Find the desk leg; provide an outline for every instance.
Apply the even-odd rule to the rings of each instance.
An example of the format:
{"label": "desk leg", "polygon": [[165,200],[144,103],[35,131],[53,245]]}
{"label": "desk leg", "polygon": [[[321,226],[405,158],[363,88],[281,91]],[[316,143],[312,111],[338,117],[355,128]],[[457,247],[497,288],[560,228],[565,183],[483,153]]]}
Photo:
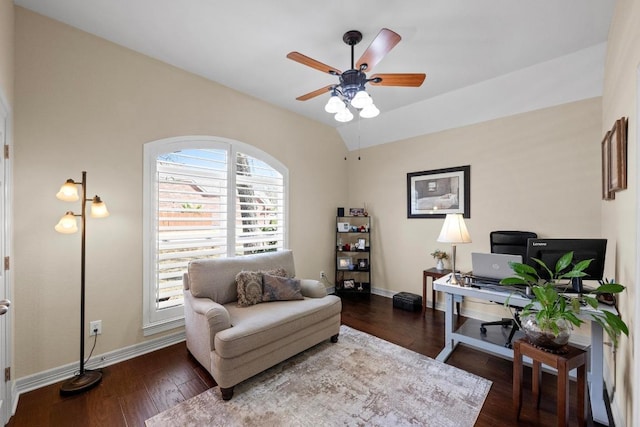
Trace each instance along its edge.
{"label": "desk leg", "polygon": [[422,313],[423,317],[426,311],[426,295],[427,289],[427,277],[426,273],[423,272],[423,283],[422,302]]}
{"label": "desk leg", "polygon": [[455,347],[453,336],[453,328],[454,306],[454,295],[445,292],[445,341],[443,350],[442,350],[435,359],[444,363],[453,351]]}
{"label": "desk leg", "polygon": [[607,426],[609,425],[608,418],[604,401],[603,374],[603,328],[596,322],[591,322],[591,339],[590,358],[589,375],[588,373],[591,407],[593,420]]}

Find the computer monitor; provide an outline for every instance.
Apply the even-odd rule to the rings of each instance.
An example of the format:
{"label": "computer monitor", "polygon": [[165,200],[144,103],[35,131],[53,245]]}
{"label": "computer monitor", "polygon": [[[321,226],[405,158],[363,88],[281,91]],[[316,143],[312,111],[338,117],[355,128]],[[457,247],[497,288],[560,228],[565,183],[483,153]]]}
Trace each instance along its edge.
{"label": "computer monitor", "polygon": [[559,258],[568,252],[573,252],[573,264],[584,260],[591,259],[593,260],[587,269],[584,270],[585,276],[571,280],[572,288],[574,292],[583,293],[582,280],[603,280],[607,239],[528,239],[527,249],[526,264],[534,267],[540,278],[548,278],[548,273],[539,264],[531,259],[536,258],[542,261],[553,271]]}

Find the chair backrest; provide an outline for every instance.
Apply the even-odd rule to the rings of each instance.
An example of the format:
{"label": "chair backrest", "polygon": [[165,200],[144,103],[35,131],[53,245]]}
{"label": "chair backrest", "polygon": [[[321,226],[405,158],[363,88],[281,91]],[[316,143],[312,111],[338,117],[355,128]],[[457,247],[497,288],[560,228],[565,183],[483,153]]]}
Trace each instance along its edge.
{"label": "chair backrest", "polygon": [[494,231],[490,233],[490,239],[491,253],[521,255],[523,259],[523,263],[526,259],[527,241],[530,238],[537,238],[537,234],[533,232],[523,231]]}

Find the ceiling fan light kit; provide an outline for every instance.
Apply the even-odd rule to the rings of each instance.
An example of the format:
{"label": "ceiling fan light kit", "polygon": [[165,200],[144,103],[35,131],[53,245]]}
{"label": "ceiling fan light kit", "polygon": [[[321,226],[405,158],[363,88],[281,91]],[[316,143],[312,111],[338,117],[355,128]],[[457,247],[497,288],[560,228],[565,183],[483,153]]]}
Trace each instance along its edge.
{"label": "ceiling fan light kit", "polygon": [[354,116],[348,107],[350,106],[359,111],[360,118],[372,118],[378,116],[380,111],[375,105],[371,96],[366,90],[366,84],[385,86],[394,86],[417,87],[421,86],[426,76],[425,74],[409,74],[405,73],[385,74],[377,74],[368,79],[365,71],[369,71],[402,39],[398,34],[388,29],[383,28],[362,55],[356,64],[354,60],[354,46],[362,40],[362,33],[356,30],[347,31],[343,36],[343,41],[351,47],[351,68],[343,72],[297,52],[289,52],[287,58],[340,78],[337,85],[330,85],[298,97],[297,100],[304,101],[313,98],[329,91],[331,95],[325,107],[325,111],[331,114],[335,114],[334,119],[340,122],[350,122]]}

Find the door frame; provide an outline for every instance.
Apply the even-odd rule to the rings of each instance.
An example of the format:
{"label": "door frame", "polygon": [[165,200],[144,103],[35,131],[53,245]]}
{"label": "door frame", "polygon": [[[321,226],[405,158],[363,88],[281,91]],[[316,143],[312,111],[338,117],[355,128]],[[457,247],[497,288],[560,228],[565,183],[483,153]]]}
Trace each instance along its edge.
{"label": "door frame", "polygon": [[[0,142],[0,144],[9,146],[10,154],[9,158],[5,160],[4,147],[1,147],[0,156],[0,162],[4,163],[2,180],[4,187],[0,186],[0,196],[5,203],[0,203],[0,208],[4,209],[4,220],[1,225],[4,238],[0,240],[0,254],[7,256],[13,261],[12,252],[13,231],[12,222],[12,200],[13,194],[12,175],[12,164],[11,160],[13,148],[12,140],[12,111],[4,95],[0,89],[0,121],[4,121],[5,127],[5,140]],[[4,381],[4,368],[13,366],[13,309],[12,306],[3,317],[3,322],[0,322],[0,368],[0,388],[0,398],[4,401],[0,410],[0,424],[4,426],[9,420],[13,413],[14,407],[17,403],[15,399],[13,373],[8,381]],[[13,301],[13,280],[12,269],[4,270],[0,284],[5,298]],[[0,259],[0,268],[4,268],[4,260]]]}

